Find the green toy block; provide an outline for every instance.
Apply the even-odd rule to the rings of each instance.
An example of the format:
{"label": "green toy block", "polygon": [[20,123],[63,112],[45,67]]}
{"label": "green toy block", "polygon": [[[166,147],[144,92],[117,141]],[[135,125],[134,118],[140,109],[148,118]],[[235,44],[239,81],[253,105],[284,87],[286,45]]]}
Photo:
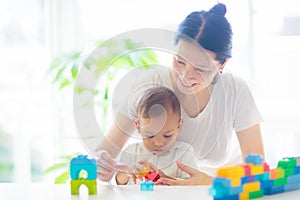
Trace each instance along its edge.
{"label": "green toy block", "polygon": [[71,187],[71,194],[74,195],[79,195],[79,189],[82,184],[83,184],[88,187],[89,193],[90,195],[97,194],[97,185],[96,180],[76,179],[78,180],[72,180],[70,181]]}
{"label": "green toy block", "polygon": [[259,191],[250,192],[249,195],[249,199],[259,198],[264,196],[264,194],[263,190],[257,190]]}
{"label": "green toy block", "polygon": [[296,158],[285,158],[281,160],[278,162],[278,163],[277,167],[286,168],[292,168],[296,166],[297,166],[297,162]]}

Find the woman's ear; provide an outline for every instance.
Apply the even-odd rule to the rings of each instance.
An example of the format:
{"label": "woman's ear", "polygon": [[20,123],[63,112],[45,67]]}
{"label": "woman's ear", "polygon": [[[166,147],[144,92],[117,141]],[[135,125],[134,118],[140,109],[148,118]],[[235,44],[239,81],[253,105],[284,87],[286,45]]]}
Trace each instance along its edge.
{"label": "woman's ear", "polygon": [[222,72],[225,66],[229,59],[228,57],[224,62],[225,63],[220,64],[219,67],[219,71]]}
{"label": "woman's ear", "polygon": [[137,130],[140,134],[140,123],[138,119],[135,119],[134,122],[133,122],[136,127]]}

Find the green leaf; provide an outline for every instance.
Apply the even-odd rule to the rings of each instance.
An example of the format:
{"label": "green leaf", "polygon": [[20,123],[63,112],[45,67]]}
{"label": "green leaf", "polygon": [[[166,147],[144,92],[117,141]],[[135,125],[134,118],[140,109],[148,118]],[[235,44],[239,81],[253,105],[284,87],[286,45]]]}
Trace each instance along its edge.
{"label": "green leaf", "polygon": [[61,89],[71,84],[71,81],[65,78],[65,79],[62,80],[60,84],[60,87],[59,88]]}
{"label": "green leaf", "polygon": [[56,75],[53,81],[53,83],[55,83],[60,80],[65,69],[65,67],[63,67],[60,69],[59,70]]}
{"label": "green leaf", "polygon": [[78,73],[78,65],[77,64],[73,64],[71,71],[72,77],[75,81],[76,78]]}
{"label": "green leaf", "polygon": [[69,180],[70,176],[70,171],[68,170],[64,172],[57,177],[56,178],[54,182],[54,184],[64,184]]}

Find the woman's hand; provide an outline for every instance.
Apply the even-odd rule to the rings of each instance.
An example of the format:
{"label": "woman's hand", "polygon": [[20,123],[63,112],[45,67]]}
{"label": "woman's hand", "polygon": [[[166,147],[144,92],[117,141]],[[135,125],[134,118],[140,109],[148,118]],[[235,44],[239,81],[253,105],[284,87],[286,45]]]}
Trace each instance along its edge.
{"label": "woman's hand", "polygon": [[97,157],[97,168],[98,178],[99,180],[107,182],[111,180],[115,172],[115,170],[123,171],[127,171],[129,167],[127,164],[123,164],[118,162],[113,158],[105,151],[103,150],[101,150],[97,152],[98,159]]}
{"label": "woman's hand", "polygon": [[159,185],[210,185],[212,182],[212,177],[211,177],[204,173],[196,169],[190,167],[179,162],[176,163],[180,170],[181,170],[189,174],[190,176],[190,178],[183,180],[177,180],[163,177],[158,180],[156,184]]}

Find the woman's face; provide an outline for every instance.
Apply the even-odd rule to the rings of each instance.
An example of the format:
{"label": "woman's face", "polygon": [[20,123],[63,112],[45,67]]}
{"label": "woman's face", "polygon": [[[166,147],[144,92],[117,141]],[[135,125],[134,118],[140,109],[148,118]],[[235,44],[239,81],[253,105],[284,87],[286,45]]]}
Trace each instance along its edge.
{"label": "woman's face", "polygon": [[208,87],[212,82],[215,76],[218,71],[220,66],[219,62],[215,60],[216,54],[213,52],[204,49],[197,44],[186,40],[180,39],[177,46],[177,54],[173,58],[173,73],[178,89],[183,93],[189,94],[190,93],[195,93],[204,89]]}

